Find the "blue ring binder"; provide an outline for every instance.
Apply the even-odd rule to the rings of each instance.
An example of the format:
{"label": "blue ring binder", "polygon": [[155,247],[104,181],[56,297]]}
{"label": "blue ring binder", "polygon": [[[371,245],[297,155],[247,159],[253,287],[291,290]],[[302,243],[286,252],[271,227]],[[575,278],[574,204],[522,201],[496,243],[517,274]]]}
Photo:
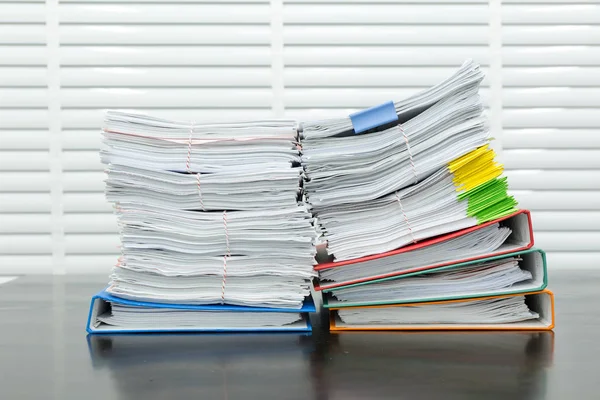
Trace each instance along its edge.
{"label": "blue ring binder", "polygon": [[[150,333],[172,333],[195,332],[311,332],[312,330],[309,313],[316,313],[316,306],[311,296],[306,298],[301,309],[282,308],[250,307],[244,306],[214,304],[208,305],[173,304],[130,300],[114,296],[104,290],[92,297],[90,308],[86,325],[86,331],[90,334],[111,334]],[[237,328],[233,327],[211,328],[196,328],[192,327],[166,328],[146,328],[126,329],[118,327],[98,330],[93,326],[100,306],[100,302],[109,302],[140,307],[161,308],[185,310],[206,311],[257,312],[285,312],[302,314],[305,325],[297,327],[275,326],[270,326],[251,328]]]}

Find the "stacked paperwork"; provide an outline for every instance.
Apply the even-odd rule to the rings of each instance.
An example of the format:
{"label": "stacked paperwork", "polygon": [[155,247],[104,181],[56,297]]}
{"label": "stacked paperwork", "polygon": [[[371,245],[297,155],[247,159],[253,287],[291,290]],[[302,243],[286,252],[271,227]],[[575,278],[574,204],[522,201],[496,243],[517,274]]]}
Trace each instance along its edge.
{"label": "stacked paperwork", "polygon": [[104,133],[104,148],[101,152],[102,161],[107,165],[108,180],[106,190],[108,200],[112,202],[137,202],[145,205],[172,206],[184,210],[212,211],[217,210],[266,210],[289,207],[300,207],[298,203],[302,176],[295,123],[291,121],[271,121],[228,124],[198,125],[193,123],[177,122],[118,112],[107,112]]}
{"label": "stacked paperwork", "polygon": [[319,272],[321,280],[348,284],[355,280],[367,279],[372,276],[379,276],[407,270],[426,265],[433,265],[450,261],[470,258],[491,253],[499,249],[510,235],[511,231],[509,227],[495,223],[482,229],[449,240],[412,251],[392,256],[357,262],[343,267],[324,269]]}
{"label": "stacked paperwork", "polygon": [[502,217],[516,211],[516,200],[507,194],[507,178],[500,178],[503,168],[494,161],[494,152],[485,145],[448,164],[448,166],[435,172],[423,180],[416,184],[374,200],[357,204],[346,204],[322,209],[317,215],[325,233],[329,252],[334,255],[336,260],[345,260],[389,251],[423,239],[462,229]]}
{"label": "stacked paperwork", "polygon": [[423,239],[454,231],[508,215],[516,210],[516,201],[506,193],[507,181],[500,177],[503,167],[494,161],[495,154],[489,147],[488,129],[478,91],[483,75],[477,64],[467,60],[456,74],[440,84],[395,105],[393,115],[397,120],[360,133],[352,129],[352,119],[303,123],[302,136],[302,163],[305,168],[307,180],[305,184],[306,198],[322,229],[329,254],[339,261],[389,251]]}
{"label": "stacked paperwork", "polygon": [[[98,295],[98,307],[107,302],[106,312],[98,316],[95,323],[139,330],[155,328],[175,329],[192,326],[198,329],[281,327],[302,320],[301,310],[310,294],[310,281],[315,276],[314,265],[316,233],[308,207],[301,201],[302,169],[295,121],[262,121],[228,124],[200,124],[166,120],[120,112],[107,112],[101,160],[107,165],[106,193],[108,201],[114,203],[121,237],[121,256],[112,271],[106,294]],[[272,310],[263,314],[246,314],[244,309],[206,309],[202,307],[215,305],[282,309],[281,314]],[[176,305],[196,306],[190,309],[168,308]]]}
{"label": "stacked paperwork", "polygon": [[466,302],[439,304],[425,304],[409,307],[396,307],[372,309],[343,309],[339,311],[340,319],[346,324],[371,324],[375,325],[412,324],[491,324],[520,322],[538,318],[540,314],[530,311],[525,302],[525,296],[511,297],[496,299],[473,300]]}
{"label": "stacked paperwork", "polygon": [[[121,256],[111,274],[109,287],[92,299],[88,331],[270,330],[310,330],[306,313],[315,310],[310,298],[310,281],[317,275],[316,289],[324,291],[324,306],[332,310],[331,329],[545,329],[553,328],[553,294],[547,290],[545,253],[534,249],[529,211],[519,210],[515,199],[508,194],[508,183],[492,149],[483,105],[478,93],[484,76],[478,65],[468,59],[450,78],[405,100],[385,103],[343,118],[297,123],[293,121],[261,121],[219,124],[172,121],[120,112],[107,113],[101,157],[107,167],[106,196],[114,204],[121,235]],[[331,262],[315,266],[316,245],[324,244]]]}
{"label": "stacked paperwork", "polygon": [[[483,76],[478,65],[469,60],[453,75],[443,82],[403,101],[385,103],[340,119],[306,122],[301,125],[302,164],[306,173],[305,198],[316,220],[331,262],[315,268],[320,272],[317,289],[325,292],[324,305],[334,311],[331,329],[366,329],[370,326],[403,329],[407,326],[512,325],[528,321],[539,328],[548,328],[548,308],[539,304],[547,304],[549,295],[535,294],[532,301],[524,293],[545,289],[545,275],[515,254],[514,243],[523,241],[516,200],[508,194],[508,183],[489,143],[487,121],[478,92]],[[517,246],[516,250],[527,250],[533,242],[533,237]],[[451,299],[472,299],[477,299],[448,304]],[[435,300],[441,304],[411,305]],[[472,265],[472,260],[485,260]]]}
{"label": "stacked paperwork", "polygon": [[157,326],[165,326],[177,328],[182,328],[190,326],[200,326],[204,328],[220,328],[224,326],[239,328],[245,328],[259,326],[278,326],[289,325],[301,320],[300,313],[263,313],[257,312],[250,315],[246,312],[232,312],[228,313],[207,311],[203,312],[173,309],[165,310],[153,308],[116,305],[112,307],[110,315],[99,316],[100,321],[108,325],[117,326],[124,328],[131,327],[142,327],[151,328]]}
{"label": "stacked paperwork", "polygon": [[543,330],[552,329],[554,325],[554,307],[553,294],[547,290],[547,270],[544,251],[532,249],[506,255],[486,258],[481,261],[461,262],[382,279],[325,289],[325,306],[332,311],[331,330],[347,330],[380,329],[384,330],[439,329],[530,329]]}
{"label": "stacked paperwork", "polygon": [[489,261],[463,267],[449,269],[438,272],[432,272],[402,279],[391,280],[370,285],[359,285],[331,290],[333,294],[340,301],[345,302],[377,304],[381,302],[399,302],[416,299],[423,300],[459,295],[502,290],[509,288],[520,282],[527,281],[533,279],[532,272],[520,268],[518,257],[509,257],[502,259]]}

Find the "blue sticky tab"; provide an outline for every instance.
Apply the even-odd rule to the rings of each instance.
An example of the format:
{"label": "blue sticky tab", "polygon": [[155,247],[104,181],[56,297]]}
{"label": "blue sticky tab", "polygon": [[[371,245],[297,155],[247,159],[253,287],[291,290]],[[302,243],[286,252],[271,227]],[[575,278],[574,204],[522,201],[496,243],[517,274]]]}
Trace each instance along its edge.
{"label": "blue sticky tab", "polygon": [[398,117],[396,113],[395,106],[393,100],[364,110],[349,115],[352,122],[355,133],[359,133],[387,124],[397,121]]}

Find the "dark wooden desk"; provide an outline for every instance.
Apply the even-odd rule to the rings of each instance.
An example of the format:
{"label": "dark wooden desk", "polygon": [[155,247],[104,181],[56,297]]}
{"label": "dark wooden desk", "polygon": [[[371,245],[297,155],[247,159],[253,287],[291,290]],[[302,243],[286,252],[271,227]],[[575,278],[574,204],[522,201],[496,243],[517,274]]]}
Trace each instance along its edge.
{"label": "dark wooden desk", "polygon": [[550,271],[550,282],[557,299],[557,327],[554,333],[359,333],[329,334],[322,326],[323,316],[315,316],[315,331],[311,336],[279,334],[253,335],[123,335],[87,337],[84,327],[91,295],[103,287],[107,277],[100,276],[90,277],[24,277],[0,286],[0,400],[29,399],[137,399],[244,399],[510,399],[600,399],[600,272],[574,271]]}

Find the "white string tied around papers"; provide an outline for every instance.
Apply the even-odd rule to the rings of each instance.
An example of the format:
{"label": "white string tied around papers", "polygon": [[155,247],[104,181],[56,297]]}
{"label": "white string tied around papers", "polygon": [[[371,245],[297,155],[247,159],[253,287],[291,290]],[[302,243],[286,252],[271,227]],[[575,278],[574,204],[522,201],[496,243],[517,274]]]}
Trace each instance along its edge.
{"label": "white string tied around papers", "polygon": [[195,124],[196,123],[192,121],[190,124],[189,132],[188,147],[186,163],[186,171],[190,174],[192,173],[191,168],[191,161],[192,143]]}
{"label": "white string tied around papers", "polygon": [[417,242],[414,235],[413,231],[407,216],[405,212],[401,201],[399,197],[397,191],[395,194],[397,202],[398,202],[399,206],[404,218],[404,220],[409,230],[412,239],[412,243],[416,243]]}
{"label": "white string tied around papers", "polygon": [[231,255],[229,239],[227,223],[227,215],[226,211],[223,211],[223,221],[225,233],[226,245],[226,253],[223,259],[222,287],[221,300],[221,304],[225,304],[225,291],[227,275],[227,260]]}
{"label": "white string tied around papers", "polygon": [[[186,170],[188,174],[193,174],[191,167],[191,159],[192,145],[195,122],[192,121],[190,124],[187,155],[186,164]],[[196,177],[197,188],[199,197],[200,204],[202,211],[206,211],[203,200],[202,192],[201,187],[201,173],[195,173]]]}
{"label": "white string tied around papers", "polygon": [[201,207],[202,211],[206,211],[203,201],[202,191],[201,190],[200,175],[201,175],[200,173],[196,173],[197,186],[199,197]]}
{"label": "white string tied around papers", "polygon": [[414,176],[414,183],[418,183],[418,177],[415,164],[414,162],[412,153],[408,138],[401,124],[398,124],[397,126],[405,141],[407,149],[409,156],[411,168]]}

